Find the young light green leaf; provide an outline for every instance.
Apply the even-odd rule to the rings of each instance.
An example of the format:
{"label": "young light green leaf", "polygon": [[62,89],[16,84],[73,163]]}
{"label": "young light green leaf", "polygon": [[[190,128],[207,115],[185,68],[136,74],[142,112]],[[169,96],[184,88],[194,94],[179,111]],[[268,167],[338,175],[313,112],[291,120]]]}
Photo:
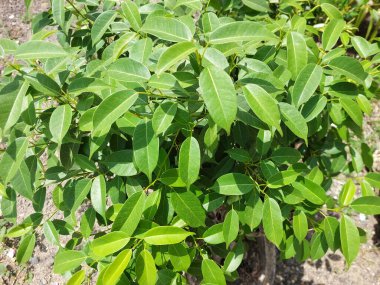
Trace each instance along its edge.
{"label": "young light green leaf", "polygon": [[44,59],[62,57],[66,57],[68,54],[62,47],[52,43],[46,41],[38,40],[33,40],[25,43],[19,46],[16,51],[15,55],[17,59],[27,60],[40,59]]}
{"label": "young light green leaf", "polygon": [[81,265],[81,264],[87,257],[85,253],[81,251],[69,250],[60,250],[55,257],[54,262],[54,267],[53,269],[55,273],[60,274],[64,273],[64,272],[72,270]]}
{"label": "young light green leaf", "polygon": [[90,245],[91,250],[96,256],[103,257],[107,256],[116,252],[123,248],[129,241],[130,239],[129,235],[124,232],[118,231],[114,231],[93,240]]}
{"label": "young light green leaf", "polygon": [[340,234],[341,246],[341,250],[344,256],[348,266],[349,267],[358,254],[360,246],[360,239],[359,232],[353,220],[344,214],[341,219],[340,226]]}
{"label": "young light green leaf", "polygon": [[231,125],[235,119],[237,112],[237,98],[235,89],[232,81],[230,77],[226,72],[215,67],[206,67],[201,73],[199,81],[201,93],[211,117],[215,123],[229,133]]}
{"label": "young light green leaf", "polygon": [[220,26],[211,33],[209,37],[209,44],[222,44],[239,42],[252,41],[261,42],[259,41],[275,40],[278,38],[262,24],[249,21],[238,21],[225,24]]}
{"label": "young light green leaf", "polygon": [[332,19],[327,25],[322,35],[322,45],[324,50],[328,51],[332,49],[335,45],[344,29],[346,24],[344,20],[342,19]]}
{"label": "young light green leaf", "polygon": [[227,214],[225,217],[223,224],[223,234],[224,240],[226,244],[226,248],[228,248],[231,243],[235,240],[238,234],[239,230],[239,217],[237,213],[234,209],[231,209]]}
{"label": "young light green leaf", "polygon": [[171,192],[171,202],[175,211],[181,219],[185,221],[189,226],[193,227],[197,227],[204,226],[205,224],[206,215],[204,210],[198,198],[191,192],[187,191],[188,192]]}
{"label": "young light green leaf", "polygon": [[124,114],[128,111],[138,98],[138,93],[131,91],[120,91],[111,95],[104,99],[96,109],[93,115],[93,127],[94,125],[93,136],[96,137],[100,137],[108,132],[113,123]]}
{"label": "young light green leaf", "polygon": [[367,174],[366,173],[365,179],[372,187],[379,188],[380,190],[380,173],[371,172]]}
{"label": "young light green leaf", "polygon": [[181,63],[181,61],[185,59],[192,53],[196,50],[196,46],[191,42],[181,42],[171,46],[163,52],[158,60],[158,62],[156,68],[156,74],[160,75],[161,74],[175,64],[177,64]]}
{"label": "young light green leaf", "polygon": [[280,124],[280,112],[278,106],[278,102],[260,86],[252,84],[250,84],[243,87],[244,94],[247,102],[252,110],[257,116],[263,122],[270,126],[274,126],[278,130],[281,135],[282,131]]}
{"label": "young light green leaf", "polygon": [[140,191],[135,193],[127,199],[117,215],[113,224],[112,225],[112,231],[121,231],[128,235],[128,236],[132,236],[138,225],[141,219],[144,209],[146,197],[145,193],[142,191]]}
{"label": "young light green leaf", "polygon": [[215,184],[210,188],[219,194],[226,195],[242,195],[247,193],[253,190],[255,186],[251,178],[243,174],[239,173],[228,173],[218,178]]}
{"label": "young light green leaf", "polygon": [[109,285],[113,285],[117,284],[121,276],[128,265],[131,259],[132,255],[132,250],[130,249],[126,249],[118,254],[114,261],[108,266],[103,276],[103,283]]}
{"label": "young light green leaf", "polygon": [[149,285],[156,284],[157,276],[157,271],[154,260],[150,252],[149,251],[144,249],[141,252],[137,257],[136,260],[136,274],[137,280],[139,285]]}
{"label": "young light green leaf", "polygon": [[380,213],[380,197],[376,196],[364,196],[366,197],[361,197],[355,200],[350,204],[351,208],[360,213],[362,213],[368,215],[379,215]]}
{"label": "young light green leaf", "polygon": [[209,259],[203,259],[202,263],[201,268],[203,279],[202,284],[226,285],[226,282],[223,271],[221,269],[213,260]]}
{"label": "young light green leaf", "polygon": [[293,218],[293,229],[295,237],[301,242],[303,240],[304,240],[308,232],[308,225],[307,218],[304,212],[299,210],[298,210],[294,213]]}
{"label": "young light green leaf", "polygon": [[36,241],[36,237],[35,234],[31,234],[24,237],[21,241],[18,247],[16,257],[17,262],[20,264],[26,263],[31,257],[33,253]]}
{"label": "young light green leaf", "polygon": [[280,102],[279,105],[282,117],[282,120],[289,129],[296,135],[300,138],[304,139],[307,145],[308,143],[308,127],[306,121],[299,111],[297,110],[295,106],[282,102]]}
{"label": "young light green leaf", "polygon": [[189,236],[194,234],[191,232],[189,232],[181,228],[173,226],[160,226],[149,229],[147,232],[145,232],[142,237],[146,243],[153,245],[166,245],[179,243],[181,242]]}
{"label": "young light green leaf", "polygon": [[121,3],[121,5],[122,11],[125,17],[128,21],[131,26],[136,32],[141,28],[142,24],[142,22],[140,14],[138,10],[138,7],[135,2],[129,0]]}
{"label": "young light green leaf", "polygon": [[153,17],[148,17],[141,29],[141,31],[146,33],[151,34],[163,40],[174,42],[190,42],[193,36],[191,30],[182,22],[175,18],[160,16],[151,16]]}
{"label": "young light green leaf", "polygon": [[297,108],[301,105],[307,102],[313,95],[321,82],[323,70],[320,66],[313,63],[307,65],[300,71],[295,82],[293,91],[292,96],[292,102]]}
{"label": "young light green leaf", "polygon": [[282,242],[283,236],[283,227],[281,210],[278,204],[274,199],[270,198],[266,198],[264,202],[263,213],[263,226],[265,234],[268,240],[275,244],[278,248]]}
{"label": "young light green leaf", "polygon": [[342,206],[346,206],[350,204],[353,201],[356,190],[356,187],[352,179],[348,179],[348,180],[341,191],[339,197],[339,204]]}
{"label": "young light green leaf", "polygon": [[85,270],[81,270],[72,275],[72,276],[68,281],[66,285],[81,285],[84,280],[86,276],[85,274]]}
{"label": "young light green leaf", "polygon": [[186,183],[188,188],[197,180],[199,174],[201,157],[200,154],[200,150],[198,142],[194,137],[188,137],[182,144],[180,149],[179,156],[179,170],[180,178]]}
{"label": "young light green leaf", "polygon": [[115,11],[113,10],[109,10],[100,14],[96,19],[91,29],[91,33],[92,45],[95,46],[101,39],[109,27],[116,17],[117,15]]}
{"label": "young light green leaf", "polygon": [[100,214],[101,216],[105,218],[106,204],[106,184],[105,179],[103,175],[98,175],[100,176],[95,177],[92,184],[90,193],[92,205],[96,212]]}
{"label": "young light green leaf", "polygon": [[135,129],[133,136],[133,143],[134,159],[135,163],[139,170],[146,174],[150,182],[152,178],[152,172],[156,167],[158,162],[159,154],[159,140],[154,133],[151,121],[140,123]]}
{"label": "young light green leaf", "polygon": [[49,125],[49,129],[52,135],[53,139],[53,141],[58,142],[56,143],[61,144],[63,139],[69,130],[72,118],[72,111],[71,106],[67,105],[62,105],[57,107],[53,112],[50,118]]}
{"label": "young light green leaf", "polygon": [[306,66],[308,59],[307,51],[307,47],[305,39],[303,35],[297,32],[290,32],[287,36],[287,53],[288,69],[291,71],[293,79],[296,79],[302,69]]}

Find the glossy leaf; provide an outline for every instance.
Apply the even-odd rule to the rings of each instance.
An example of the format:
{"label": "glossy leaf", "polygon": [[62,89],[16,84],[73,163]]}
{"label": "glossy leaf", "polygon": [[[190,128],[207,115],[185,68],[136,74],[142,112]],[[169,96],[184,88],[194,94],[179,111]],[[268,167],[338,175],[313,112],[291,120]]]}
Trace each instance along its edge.
{"label": "glossy leaf", "polygon": [[136,260],[136,272],[137,280],[139,285],[147,285],[154,284],[156,283],[157,275],[157,271],[154,260],[150,252],[146,250],[143,250],[138,256]]}
{"label": "glossy leaf", "polygon": [[197,227],[204,226],[206,217],[205,212],[200,202],[196,196],[192,192],[189,191],[185,192],[171,192],[171,202],[175,211],[181,219],[185,221],[189,226],[193,227]]}
{"label": "glossy leaf", "polygon": [[61,250],[63,251],[59,251],[55,257],[54,262],[54,272],[57,273],[64,273],[64,272],[72,270],[81,265],[82,262],[86,259],[86,255],[82,252],[81,251],[69,250]]}
{"label": "glossy leaf", "polygon": [[152,228],[146,232],[144,234],[142,237],[146,243],[153,245],[166,245],[179,243],[185,239],[189,236],[194,234],[191,232],[186,231],[183,229],[178,227],[172,226],[158,226],[160,227],[156,227]]}
{"label": "glossy leaf", "polygon": [[358,254],[360,245],[360,239],[359,232],[353,220],[347,216],[343,215],[340,222],[340,234],[341,246],[341,250],[344,256],[348,266],[350,266],[352,262]]}
{"label": "glossy leaf", "polygon": [[220,194],[225,195],[241,195],[249,192],[253,190],[254,188],[254,184],[252,180],[247,176],[243,174],[237,173],[230,173],[222,176],[218,178],[216,182],[212,187],[211,189]]}
{"label": "glossy leaf", "polygon": [[96,212],[100,214],[103,217],[105,217],[106,205],[106,184],[105,179],[103,175],[102,175],[95,177],[92,184],[90,193],[92,205]]}
{"label": "glossy leaf", "polygon": [[368,196],[364,197],[361,197],[355,200],[350,204],[351,208],[360,213],[362,213],[368,215],[379,215],[380,213],[380,197],[377,197]]}
{"label": "glossy leaf", "polygon": [[179,154],[179,173],[181,180],[185,182],[188,187],[196,181],[198,177],[200,169],[200,150],[198,142],[194,137],[189,137],[182,143]]}
{"label": "glossy leaf", "polygon": [[103,279],[104,284],[108,284],[112,285],[117,284],[121,276],[128,265],[131,259],[132,255],[132,250],[130,249],[126,249],[118,254],[114,261],[108,266],[104,274],[102,279]]}
{"label": "glossy leaf", "polygon": [[107,256],[118,251],[124,247],[129,241],[130,240],[129,235],[123,232],[119,231],[116,231],[112,232],[102,236],[95,239],[91,242],[91,250],[96,256],[103,257]]}
{"label": "glossy leaf", "polygon": [[175,64],[177,64],[188,57],[191,53],[193,53],[196,49],[195,45],[191,42],[182,42],[173,45],[164,51],[161,55],[158,61],[156,68],[156,74],[161,74],[165,71],[172,67]]}
{"label": "glossy leaf", "polygon": [[239,230],[239,219],[238,215],[236,211],[232,209],[232,210],[229,211],[225,217],[223,224],[223,235],[226,245],[227,249],[231,243],[231,242],[235,240],[238,234]]}
{"label": "glossy leaf", "polygon": [[263,226],[265,234],[268,240],[275,244],[278,248],[283,238],[283,230],[282,217],[281,210],[278,204],[274,199],[270,198],[266,198],[264,202],[263,211]]}
{"label": "glossy leaf", "polygon": [[62,105],[58,107],[57,107],[52,114],[49,123],[49,128],[51,133],[53,137],[53,140],[60,144],[68,131],[70,127],[72,116],[72,111],[70,106],[68,105]]}
{"label": "glossy leaf", "polygon": [[91,30],[91,37],[93,45],[95,45],[103,36],[109,27],[110,25],[114,20],[116,16],[116,15],[115,11],[110,10],[104,12],[97,17]]}

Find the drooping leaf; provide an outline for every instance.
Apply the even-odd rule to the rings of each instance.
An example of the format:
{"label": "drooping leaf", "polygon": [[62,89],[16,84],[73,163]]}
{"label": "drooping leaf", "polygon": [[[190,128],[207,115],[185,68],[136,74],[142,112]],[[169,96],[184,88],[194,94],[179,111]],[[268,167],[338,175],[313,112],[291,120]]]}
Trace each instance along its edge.
{"label": "drooping leaf", "polygon": [[293,229],[295,237],[301,242],[306,236],[308,231],[308,225],[307,218],[304,212],[297,210],[293,216]]}
{"label": "drooping leaf", "polygon": [[201,158],[200,154],[200,150],[198,142],[194,137],[189,137],[182,143],[179,154],[179,173],[181,180],[185,182],[188,187],[192,184],[197,180],[200,169],[200,162]]}
{"label": "drooping leaf", "polygon": [[341,246],[341,250],[344,256],[348,266],[350,266],[352,262],[358,254],[360,245],[360,239],[359,232],[353,220],[347,216],[343,215],[340,222],[340,234]]}
{"label": "drooping leaf", "polygon": [[68,105],[61,105],[54,110],[51,116],[49,123],[49,128],[52,135],[54,141],[60,144],[68,131],[69,130],[72,118],[72,110],[70,106]]}
{"label": "drooping leaf", "polygon": [[35,234],[31,234],[24,237],[21,241],[18,247],[16,257],[17,262],[20,264],[26,263],[32,256],[34,249],[36,241],[36,237]]}
{"label": "drooping leaf", "polygon": [[282,217],[281,210],[278,204],[274,199],[270,198],[266,198],[264,202],[263,213],[263,226],[265,234],[268,240],[275,244],[278,248],[279,247],[283,238],[283,230]]}
{"label": "drooping leaf", "polygon": [[106,204],[106,186],[105,177],[102,175],[98,175],[100,176],[95,177],[92,184],[90,193],[92,205],[96,212],[100,214],[101,216],[105,218]]}
{"label": "drooping leaf", "polygon": [[226,245],[227,249],[231,243],[231,242],[235,240],[238,234],[239,230],[239,217],[237,213],[234,209],[231,209],[227,214],[223,223],[223,235]]}
{"label": "drooping leaf", "polygon": [[286,103],[280,102],[279,105],[281,113],[282,119],[282,120],[285,124],[294,134],[303,139],[308,143],[308,127],[306,121],[300,112],[292,105]]}

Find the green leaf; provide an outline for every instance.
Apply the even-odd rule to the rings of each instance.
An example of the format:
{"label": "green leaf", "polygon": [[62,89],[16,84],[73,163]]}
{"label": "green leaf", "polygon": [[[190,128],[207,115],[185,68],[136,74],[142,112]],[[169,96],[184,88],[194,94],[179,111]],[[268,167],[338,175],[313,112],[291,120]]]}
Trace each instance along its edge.
{"label": "green leaf", "polygon": [[342,19],[343,17],[341,13],[337,7],[332,4],[328,3],[321,3],[321,7],[323,11],[330,19],[330,20],[335,19]]}
{"label": "green leaf", "polygon": [[15,55],[17,59],[27,60],[40,59],[44,59],[62,57],[66,57],[68,54],[62,47],[57,45],[50,42],[39,40],[33,40],[25,43],[19,46],[16,51]]}
{"label": "green leaf", "polygon": [[102,163],[103,164],[107,166],[111,172],[119,176],[127,176],[127,177],[136,175],[138,172],[134,164],[133,159],[133,151],[128,149],[129,150],[125,150],[117,151],[112,153],[108,156],[105,159]]}
{"label": "green leaf", "polygon": [[145,173],[150,181],[152,180],[152,172],[156,167],[158,162],[159,154],[159,140],[154,133],[151,120],[147,122],[143,122],[137,125],[133,134],[133,144],[134,160],[136,165],[138,169]]}
{"label": "green leaf", "polygon": [[54,225],[51,221],[46,221],[43,226],[43,230],[45,237],[48,241],[54,245],[59,246],[61,246],[59,238],[59,235]]}
{"label": "green leaf", "polygon": [[138,10],[138,6],[133,2],[129,0],[122,2],[121,5],[122,11],[125,17],[128,21],[131,26],[136,32],[141,28],[142,24],[142,22],[140,14]]}
{"label": "green leaf", "polygon": [[146,197],[145,193],[142,191],[135,193],[126,200],[115,219],[114,223],[112,225],[112,231],[121,231],[128,235],[128,236],[132,236],[138,225],[141,219],[144,209]]}
{"label": "green leaf", "polygon": [[223,271],[221,269],[213,260],[209,259],[203,259],[202,263],[201,268],[203,279],[202,284],[225,285],[226,285],[226,282]]}
{"label": "green leaf", "polygon": [[178,188],[186,187],[186,183],[180,178],[178,169],[168,169],[162,174],[159,180],[160,181],[164,184],[173,187],[180,187]]}
{"label": "green leaf", "polygon": [[372,106],[370,100],[367,99],[367,97],[361,94],[359,94],[356,98],[356,100],[361,110],[368,115],[371,115],[372,111]]}
{"label": "green leaf", "polygon": [[304,139],[307,145],[308,143],[308,127],[306,121],[302,115],[297,109],[295,106],[286,103],[280,102],[279,105],[281,113],[282,119],[282,120],[289,129],[296,135],[300,138]]}
{"label": "green leaf", "polygon": [[237,110],[237,98],[235,89],[232,81],[229,75],[224,71],[214,67],[207,67],[200,73],[199,83],[203,99],[211,117],[215,123],[229,133],[231,125],[236,118]]}
{"label": "green leaf", "polygon": [[258,192],[259,191],[254,191],[249,194],[243,213],[239,213],[239,218],[241,222],[242,223],[248,225],[252,231],[260,225],[262,219],[263,213],[263,203]]}
{"label": "green leaf", "polygon": [[200,150],[198,142],[194,137],[188,137],[182,144],[180,149],[179,156],[179,173],[181,180],[185,182],[188,188],[197,180],[199,174],[200,168],[200,161],[201,159],[200,154]]}
{"label": "green leaf", "polygon": [[54,261],[54,273],[61,274],[67,271],[70,271],[81,265],[82,262],[87,258],[86,254],[80,251],[70,250],[60,250],[56,255]]}
{"label": "green leaf", "polygon": [[313,95],[321,82],[323,70],[320,66],[312,63],[305,66],[299,73],[295,82],[294,87],[292,94],[292,102],[297,108],[301,105],[307,102]]}
{"label": "green leaf", "polygon": [[28,147],[28,142],[27,138],[23,137],[19,137],[9,144],[6,150],[1,159],[0,164],[0,176],[5,186],[15,176],[19,170],[20,166],[22,163]]}
{"label": "green leaf", "polygon": [[203,234],[203,238],[206,243],[211,244],[219,244],[224,242],[223,229],[223,223],[218,223],[220,224],[216,224],[207,229]]}
{"label": "green leaf", "polygon": [[31,201],[33,201],[33,190],[32,179],[30,171],[25,161],[21,161],[21,163],[14,176],[11,181],[13,188],[17,193],[23,196]]}
{"label": "green leaf", "polygon": [[21,241],[18,247],[16,257],[17,262],[20,264],[26,263],[31,257],[32,256],[36,241],[35,233],[24,237]]}
{"label": "green leaf", "polygon": [[268,187],[271,188],[279,188],[283,186],[288,185],[292,183],[296,180],[299,175],[299,173],[293,170],[287,170],[279,172],[278,172],[269,177],[268,182]]}
{"label": "green leaf", "polygon": [[194,233],[186,231],[183,229],[178,227],[172,226],[160,226],[149,229],[147,232],[145,232],[142,237],[146,243],[153,245],[164,245],[180,243],[181,242],[189,236],[194,234]]}
{"label": "green leaf", "polygon": [[233,209],[229,211],[225,217],[223,224],[223,234],[224,240],[226,244],[226,248],[228,248],[231,243],[232,242],[236,239],[239,231],[239,217],[237,213],[234,209]]}
{"label": "green leaf", "polygon": [[343,108],[347,113],[352,120],[359,126],[361,127],[363,123],[363,115],[361,110],[356,101],[346,98],[340,98],[339,101]]}
{"label": "green leaf", "polygon": [[224,263],[223,267],[226,272],[233,272],[237,270],[243,260],[244,254],[244,250],[245,250],[243,242],[242,242],[240,238],[237,243],[237,244],[233,250],[229,252],[224,262]]}
{"label": "green leaf", "polygon": [[56,143],[61,144],[64,137],[67,133],[70,127],[72,117],[72,113],[71,106],[67,105],[61,105],[56,108],[53,112],[50,118],[49,125],[49,129],[53,137],[53,141],[58,142]]}
{"label": "green leaf", "polygon": [[156,134],[158,135],[165,132],[169,127],[174,118],[175,115],[177,111],[177,108],[178,104],[170,101],[166,101],[168,102],[164,102],[158,106],[153,115],[152,120],[152,126]]}
{"label": "green leaf", "polygon": [[175,8],[180,6],[182,5],[190,8],[196,10],[201,10],[202,8],[202,4],[201,0],[177,0],[176,3],[177,1]]}
{"label": "green leaf", "polygon": [[132,250],[130,249],[126,249],[118,254],[114,261],[108,266],[104,274],[102,279],[103,279],[104,284],[110,285],[114,285],[117,284],[124,271],[128,265],[131,259],[132,255]]}
{"label": "green leaf", "polygon": [[86,276],[85,274],[85,270],[81,270],[72,275],[72,276],[68,281],[66,285],[81,285],[84,280]]}
{"label": "green leaf", "polygon": [[265,235],[267,239],[273,243],[278,247],[279,247],[282,241],[283,237],[283,230],[282,217],[281,210],[278,204],[274,199],[270,198],[266,198],[264,202],[263,213],[263,226]]}
{"label": "green leaf", "polygon": [[133,44],[129,50],[129,58],[139,62],[143,64],[147,64],[149,58],[152,52],[153,44],[153,42],[151,38],[147,38],[139,40]]}
{"label": "green leaf", "polygon": [[311,240],[310,245],[310,256],[312,260],[317,260],[324,256],[326,253],[328,249],[328,245],[325,237],[323,232],[315,232]]}
{"label": "green leaf", "polygon": [[148,17],[140,31],[153,35],[160,39],[173,42],[186,42],[191,41],[192,37],[193,37],[192,33],[188,27],[182,22],[175,18],[160,16],[151,16],[153,17]]}
{"label": "green leaf", "polygon": [[372,44],[362,37],[358,36],[355,36],[351,38],[351,42],[353,46],[360,56],[364,58],[370,57],[370,56],[379,52],[380,50],[377,44],[375,43]]}
{"label": "green leaf", "polygon": [[92,184],[90,193],[92,205],[96,212],[100,214],[104,219],[105,217],[106,205],[106,184],[105,179],[103,175],[98,175],[100,176],[95,177]]}
{"label": "green leaf", "polygon": [[196,227],[205,226],[205,222],[206,216],[205,212],[198,198],[191,192],[187,191],[188,192],[171,192],[171,202],[175,211],[181,219],[185,221],[188,225],[192,227]]}
{"label": "green leaf", "polygon": [[353,220],[344,214],[341,219],[340,226],[340,234],[341,246],[341,250],[344,256],[348,266],[349,267],[358,254],[360,246],[360,237],[359,232]]}
{"label": "green leaf", "polygon": [[289,147],[281,147],[274,151],[270,157],[274,162],[278,164],[282,164],[286,163],[291,164],[297,163],[301,158],[301,153],[297,150],[293,148]]}
{"label": "green leaf", "polygon": [[136,260],[136,273],[137,281],[139,285],[147,285],[156,284],[157,276],[157,271],[154,260],[150,252],[144,249],[140,253],[137,257]]}
{"label": "green leaf", "polygon": [[242,0],[243,4],[252,9],[261,12],[266,12],[270,11],[269,5],[267,1],[268,0]]}
{"label": "green leaf", "polygon": [[91,250],[96,256],[103,257],[107,256],[116,252],[123,248],[129,241],[130,239],[129,235],[123,232],[119,231],[115,231],[110,233],[109,233],[93,240],[90,245]]}
{"label": "green leaf", "polygon": [[184,271],[186,272],[190,266],[192,261],[190,256],[187,250],[184,245],[180,244],[173,244],[168,246],[168,251],[170,260],[175,270],[179,272]]}
{"label": "green leaf", "polygon": [[112,22],[113,22],[117,15],[115,11],[113,10],[109,10],[100,14],[96,19],[91,29],[91,34],[92,44],[93,46],[100,41]]}
{"label": "green leaf", "polygon": [[324,50],[328,51],[332,49],[335,45],[344,29],[346,24],[344,20],[342,19],[332,19],[327,25],[322,35],[322,45]]}
{"label": "green leaf", "polygon": [[58,25],[62,28],[64,27],[65,21],[65,7],[64,9],[65,1],[63,0],[52,0],[52,10],[53,18]]}
{"label": "green leaf", "polygon": [[93,136],[95,137],[99,137],[107,133],[115,121],[128,111],[138,98],[138,93],[131,91],[121,91],[113,94],[104,99],[96,109],[93,115],[93,127],[94,125]]}
{"label": "green leaf", "polygon": [[307,218],[304,212],[299,210],[298,210],[294,213],[293,218],[293,229],[295,237],[301,242],[306,236],[308,232],[308,225]]}
{"label": "green leaf", "polygon": [[209,37],[209,44],[222,44],[239,42],[250,41],[261,42],[259,41],[275,40],[278,38],[262,24],[257,23],[249,21],[239,21],[225,24],[220,26],[211,33]]}
{"label": "green leaf", "polygon": [[339,223],[337,219],[333,217],[327,217],[323,220],[322,225],[322,227],[324,231],[325,237],[328,245],[331,250],[336,251],[340,246],[340,238],[339,227]]}
{"label": "green leaf", "polygon": [[[365,177],[365,181],[366,181],[373,187],[380,189],[380,173],[376,173],[372,172],[370,173],[368,173]],[[0,168],[1,170],[1,166]]]}
{"label": "green leaf", "polygon": [[306,65],[308,60],[307,47],[305,39],[303,35],[297,32],[290,32],[287,36],[287,53],[288,69],[291,71],[293,80],[297,78],[301,71]]}
{"label": "green leaf", "polygon": [[148,81],[151,76],[148,68],[142,63],[129,58],[122,58],[117,60],[108,68],[107,73],[111,78],[124,82],[144,82]]}
{"label": "green leaf", "polygon": [[12,82],[4,86],[0,91],[0,105],[2,108],[0,114],[0,139],[7,133],[7,131],[17,123],[22,113],[22,107],[23,101],[29,87],[29,84],[26,82],[22,82],[18,80],[13,80]]}
{"label": "green leaf", "polygon": [[243,87],[245,98],[252,111],[256,114],[259,119],[265,123],[270,126],[274,126],[279,132],[282,136],[282,130],[280,124],[280,112],[278,106],[278,102],[269,94],[262,88],[259,85],[250,84]]}
{"label": "green leaf", "polygon": [[196,50],[196,46],[191,42],[180,42],[182,43],[178,43],[171,46],[162,53],[158,60],[158,62],[156,68],[156,74],[159,75],[163,73],[163,72],[167,70],[175,64],[177,64],[181,63],[181,61],[185,59],[192,53]]}
{"label": "green leaf", "polygon": [[376,196],[368,196],[364,197],[361,197],[357,199],[351,203],[351,208],[360,213],[362,213],[368,215],[379,215],[380,213],[380,197]]}
{"label": "green leaf", "polygon": [[328,64],[329,68],[330,67],[339,74],[345,75],[347,77],[360,84],[364,84],[364,82],[368,75],[364,70],[362,66],[359,61],[351,57],[347,56],[342,56],[332,59]]}
{"label": "green leaf", "polygon": [[218,178],[215,184],[210,188],[214,191],[220,194],[225,195],[242,195],[248,193],[254,189],[255,185],[251,178],[243,174],[239,173],[228,173]]}
{"label": "green leaf", "polygon": [[295,188],[297,196],[303,197],[304,198],[314,204],[319,205],[323,205],[326,201],[328,197],[327,196],[325,191],[321,186],[314,182],[306,178],[302,177],[300,177],[296,182],[292,182],[292,186]]}
{"label": "green leaf", "polygon": [[356,187],[352,179],[348,179],[348,180],[343,187],[342,191],[340,192],[339,199],[339,204],[342,206],[346,206],[350,204],[353,201],[356,190]]}
{"label": "green leaf", "polygon": [[72,275],[72,276],[68,281],[66,285],[81,285],[83,282],[86,276],[85,274],[86,274],[85,270],[81,270]]}

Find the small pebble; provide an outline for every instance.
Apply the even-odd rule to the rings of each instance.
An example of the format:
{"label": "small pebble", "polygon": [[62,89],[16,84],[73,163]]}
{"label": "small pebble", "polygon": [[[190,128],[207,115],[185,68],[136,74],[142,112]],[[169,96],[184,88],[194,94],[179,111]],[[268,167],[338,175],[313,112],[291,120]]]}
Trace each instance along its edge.
{"label": "small pebble", "polygon": [[366,219],[366,215],[364,214],[359,214],[359,217],[360,221],[365,221]]}
{"label": "small pebble", "polygon": [[7,255],[9,258],[13,258],[15,255],[15,250],[12,248],[8,250]]}

